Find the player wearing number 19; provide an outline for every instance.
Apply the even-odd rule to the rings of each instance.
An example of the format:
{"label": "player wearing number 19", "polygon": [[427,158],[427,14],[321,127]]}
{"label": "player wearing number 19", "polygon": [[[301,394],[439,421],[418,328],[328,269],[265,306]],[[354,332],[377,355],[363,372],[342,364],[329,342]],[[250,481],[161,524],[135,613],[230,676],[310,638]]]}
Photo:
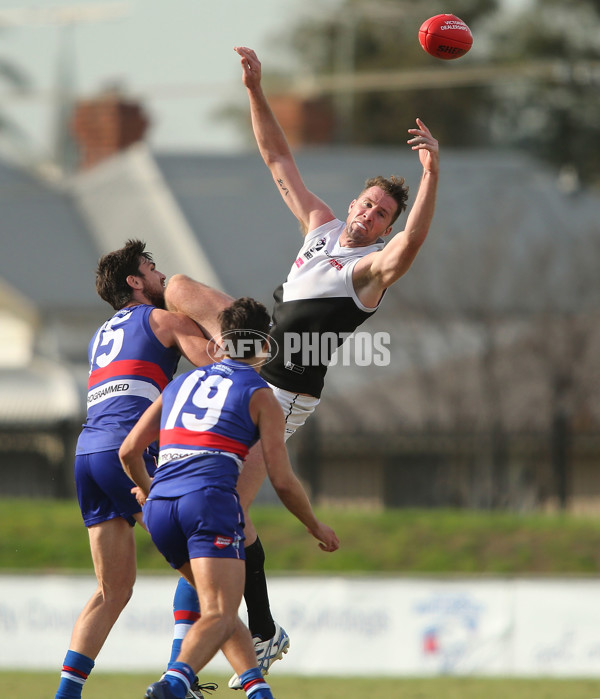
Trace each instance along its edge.
{"label": "player wearing number 19", "polygon": [[[133,528],[136,521],[142,523],[141,508],[131,490],[133,485],[122,469],[118,454],[122,441],[139,417],[172,379],[181,355],[197,366],[208,363],[207,340],[200,326],[183,314],[165,310],[164,297],[165,275],[158,271],[143,242],[129,239],[123,248],[104,255],[99,261],[96,273],[96,287],[99,294],[117,312],[97,330],[89,345],[89,374],[86,421],[78,440],[75,459],[75,477],[78,499],[84,523],[88,530],[92,558],[98,586],[76,621],[62,669],[57,699],[79,699],[82,688],[111,629],[131,596],[136,574],[135,542]],[[230,298],[206,286],[206,317],[200,320],[209,338],[216,332],[215,320],[219,310],[230,302]],[[150,448],[144,458],[146,466],[153,473],[155,449]]]}
{"label": "player wearing number 19", "polygon": [[[153,540],[171,566],[195,586],[202,614],[185,635],[179,655],[162,678],[147,688],[146,699],[183,699],[196,675],[221,648],[240,679],[241,686],[251,699],[273,699],[270,689],[262,677],[250,632],[237,617],[245,582],[243,515],[236,489],[238,477],[249,449],[260,437],[268,475],[280,499],[318,541],[322,550],[332,552],[340,546],[335,533],[316,518],[304,489],[292,471],[284,441],[284,413],[269,386],[256,372],[263,359],[256,355],[255,339],[261,346],[269,328],[270,318],[264,306],[250,298],[241,298],[220,313],[221,333],[237,346],[234,360],[228,351],[222,362],[195,369],[175,379],[146,411],[123,442],[119,454],[125,470],[140,489],[139,501],[144,503],[144,518]],[[143,456],[146,446],[160,437],[158,468],[152,480],[144,466]]]}

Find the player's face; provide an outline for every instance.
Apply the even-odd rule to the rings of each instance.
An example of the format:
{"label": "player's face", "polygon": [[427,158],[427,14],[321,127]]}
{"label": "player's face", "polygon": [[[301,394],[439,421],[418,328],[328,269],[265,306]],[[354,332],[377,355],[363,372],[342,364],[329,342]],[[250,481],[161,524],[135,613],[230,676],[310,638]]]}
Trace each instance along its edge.
{"label": "player's face", "polygon": [[387,194],[381,189],[375,186],[364,191],[350,204],[344,234],[346,245],[353,247],[364,246],[372,244],[380,237],[389,234],[392,228],[392,220],[397,208],[397,204],[393,197]]}
{"label": "player's face", "polygon": [[165,309],[165,298],[164,291],[165,287],[166,275],[157,270],[154,263],[144,258],[140,264],[139,269],[139,275],[142,279],[143,283],[143,287],[142,291],[150,303],[160,309]]}

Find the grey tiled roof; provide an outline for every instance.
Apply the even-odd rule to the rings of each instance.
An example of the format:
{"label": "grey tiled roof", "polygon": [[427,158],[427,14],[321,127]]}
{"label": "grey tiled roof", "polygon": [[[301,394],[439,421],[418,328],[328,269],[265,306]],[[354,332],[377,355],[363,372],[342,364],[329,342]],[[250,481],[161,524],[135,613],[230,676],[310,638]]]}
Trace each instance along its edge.
{"label": "grey tiled roof", "polygon": [[54,312],[58,309],[77,311],[99,306],[102,302],[97,298],[93,282],[93,275],[98,255],[83,221],[74,202],[68,194],[38,181],[35,177],[0,162],[0,277],[27,297],[43,312]]}
{"label": "grey tiled roof", "polygon": [[[402,375],[408,343],[415,339],[406,320],[408,312],[419,311],[425,318],[439,314],[478,314],[485,308],[516,315],[536,310],[597,309],[600,305],[600,291],[595,268],[600,257],[600,198],[584,193],[569,197],[561,195],[551,172],[519,154],[493,151],[443,151],[438,203],[429,238],[408,274],[389,290],[380,310],[364,328],[392,330],[398,351],[391,366],[375,373],[343,367],[332,370],[328,376],[325,403],[333,426],[343,405],[388,405],[391,413],[401,414],[399,392],[410,394],[410,381]],[[135,211],[144,206],[143,176],[134,181],[124,162],[119,183],[122,214],[108,188],[78,187],[77,178],[72,190],[57,189],[0,162],[0,277],[34,304],[45,326],[47,345],[59,359],[68,353],[84,358],[89,331],[111,313],[109,307],[97,297],[92,277],[99,255],[129,237],[144,237],[146,230],[129,204],[135,196]],[[217,155],[166,153],[154,154],[158,170],[192,234],[196,237],[225,290],[234,296],[251,295],[271,306],[272,290],[284,279],[302,240],[295,221],[287,209],[257,151],[239,155]],[[378,174],[405,176],[414,197],[421,175],[417,156],[407,148],[349,149],[316,148],[297,153],[297,162],[308,186],[343,219],[351,199],[359,193],[366,177]],[[95,217],[106,211],[109,228],[122,222],[111,243],[94,228],[77,195],[85,190],[86,197],[105,197],[93,207]],[[157,221],[152,233],[167,247],[176,245],[169,236],[168,223]],[[431,352],[431,333],[422,333],[423,348]],[[360,421],[360,413],[350,409],[347,419]],[[110,165],[118,175],[121,164],[117,156]],[[369,389],[373,396],[370,404],[360,393]],[[389,396],[379,404],[377,396],[387,388]],[[26,408],[34,416],[45,405]],[[403,215],[394,228],[400,231],[406,219]],[[47,401],[48,391],[40,392],[40,401]],[[28,386],[31,374],[20,376]]]}

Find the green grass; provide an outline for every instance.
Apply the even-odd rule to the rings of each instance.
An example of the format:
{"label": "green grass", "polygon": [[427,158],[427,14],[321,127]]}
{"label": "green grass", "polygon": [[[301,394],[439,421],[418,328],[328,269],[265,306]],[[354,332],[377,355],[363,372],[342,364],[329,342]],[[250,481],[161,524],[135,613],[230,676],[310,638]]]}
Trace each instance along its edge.
{"label": "green grass", "polygon": [[[319,572],[414,574],[549,574],[574,575],[597,574],[600,569],[600,521],[557,515],[528,515],[440,510],[399,510],[380,513],[344,510],[320,510],[319,516],[336,529],[343,546],[333,555],[321,553],[302,526],[281,507],[256,507],[253,514],[266,550],[268,572],[314,573]],[[542,679],[446,677],[424,678],[329,678],[280,676],[275,670],[270,677],[275,696],[281,699],[440,699],[592,699],[600,696],[600,679]],[[0,499],[0,571],[32,572],[75,571],[91,572],[87,534],[75,501]],[[146,685],[157,678],[153,675],[107,674],[96,670],[86,685],[83,699],[142,698]],[[59,680],[57,672],[0,672],[0,686],[10,699],[46,699],[53,696]],[[172,573],[155,549],[146,532],[138,531],[138,560],[141,571]],[[205,676],[204,681],[215,680],[221,685],[213,697],[233,697],[226,678]]]}
{"label": "green grass", "polygon": [[[267,554],[267,567],[270,573],[279,572],[314,573],[319,572],[421,574],[479,574],[502,575],[533,574],[587,575],[600,573],[600,520],[563,515],[521,515],[510,513],[439,510],[397,510],[382,512],[339,510],[319,510],[320,518],[335,528],[341,541],[341,549],[334,554],[324,554],[293,516],[281,507],[255,507],[253,515]],[[41,572],[91,570],[91,565],[87,534],[76,503],[71,501],[0,499],[0,570]],[[145,532],[137,526],[138,562],[140,570],[169,573],[169,569]]]}
{"label": "green grass", "polygon": [[[269,677],[274,694],[277,699],[438,699],[544,699],[592,699],[600,696],[600,680],[518,679],[490,679],[449,677],[426,679],[361,678],[357,679],[278,676],[273,672]],[[149,674],[135,675],[94,673],[88,681],[83,692],[84,699],[142,699],[145,687],[157,678]],[[0,683],[3,695],[12,699],[46,699],[53,696],[58,682],[58,673],[32,673],[0,672]],[[217,681],[219,688],[213,695],[206,694],[206,699],[216,699],[228,697],[232,699],[242,699],[227,688],[227,677],[205,677],[204,681]]]}

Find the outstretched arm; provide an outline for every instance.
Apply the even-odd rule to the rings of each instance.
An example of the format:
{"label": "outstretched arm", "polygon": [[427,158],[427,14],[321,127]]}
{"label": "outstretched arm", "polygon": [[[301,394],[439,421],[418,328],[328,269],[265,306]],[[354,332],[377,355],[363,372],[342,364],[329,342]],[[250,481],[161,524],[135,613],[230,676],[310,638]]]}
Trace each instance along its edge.
{"label": "outstretched arm", "polygon": [[422,120],[417,119],[417,128],[409,129],[412,138],[407,141],[417,153],[423,168],[422,176],[417,194],[408,216],[405,229],[393,237],[383,250],[366,256],[355,266],[353,279],[355,287],[363,303],[366,295],[376,302],[368,305],[376,305],[383,291],[390,286],[408,271],[427,236],[434,214],[439,176],[439,148],[438,143]]}
{"label": "outstretched arm", "polygon": [[243,82],[248,92],[253,130],[260,154],[269,169],[283,200],[300,223],[304,234],[333,219],[335,215],[326,204],[307,188],[302,179],[284,133],[274,115],[263,91],[261,83],[261,64],[253,50],[246,47],[234,47],[241,59],[243,74]]}
{"label": "outstretched arm", "polygon": [[316,518],[307,495],[302,485],[292,470],[284,440],[285,423],[282,409],[270,388],[257,389],[253,394],[250,403],[250,413],[260,432],[261,444],[268,476],[278,496],[289,511],[299,519],[319,542],[319,546],[323,551],[332,552],[339,548],[339,541],[334,531]]}

